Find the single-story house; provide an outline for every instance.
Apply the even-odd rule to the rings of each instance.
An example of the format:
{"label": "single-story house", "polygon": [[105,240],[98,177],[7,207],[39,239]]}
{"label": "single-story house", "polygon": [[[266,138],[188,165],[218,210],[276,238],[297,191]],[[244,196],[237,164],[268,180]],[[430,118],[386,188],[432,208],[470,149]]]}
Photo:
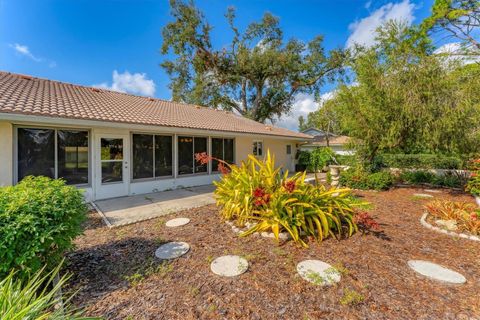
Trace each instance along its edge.
{"label": "single-story house", "polygon": [[195,161],[194,154],[205,152],[228,162],[239,164],[250,153],[262,158],[268,148],[275,156],[277,163],[292,171],[297,145],[311,139],[309,135],[259,123],[227,111],[139,96],[5,72],[0,73],[0,186],[13,185],[28,175],[42,175],[54,178],[63,178],[69,183],[85,190],[85,196],[88,201],[193,186],[209,184],[220,176],[216,163],[200,164]]}
{"label": "single-story house", "polygon": [[323,131],[316,128],[309,128],[300,132],[308,135],[313,136],[313,139],[306,143],[300,146],[300,150],[307,151],[311,151],[314,149],[328,146],[336,153],[342,155],[349,155],[353,154],[353,151],[348,149],[347,147],[350,140],[349,136],[338,135],[331,133],[328,134],[328,144],[327,141],[327,133]]}

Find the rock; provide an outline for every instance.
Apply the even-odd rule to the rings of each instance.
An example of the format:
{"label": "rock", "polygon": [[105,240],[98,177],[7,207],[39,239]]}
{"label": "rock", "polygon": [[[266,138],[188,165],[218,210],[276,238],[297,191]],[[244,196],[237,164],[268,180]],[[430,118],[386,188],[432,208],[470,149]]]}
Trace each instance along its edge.
{"label": "rock", "polygon": [[426,277],[442,282],[450,283],[455,284],[462,284],[466,282],[466,278],[461,274],[452,270],[446,268],[442,266],[428,261],[418,260],[409,260],[408,263],[409,267],[418,273]]}
{"label": "rock", "polygon": [[436,220],[435,222],[438,226],[446,229],[451,231],[455,231],[458,230],[457,223],[457,221],[453,220]]}
{"label": "rock", "polygon": [[341,280],[341,274],[333,267],[329,264],[319,260],[306,260],[297,264],[297,271],[300,276],[305,280],[309,282],[317,285],[326,286],[333,285]]}
{"label": "rock", "polygon": [[188,243],[182,242],[170,242],[160,246],[155,252],[155,256],[160,259],[164,260],[177,258],[187,253],[190,249],[190,247]]}
{"label": "rock", "polygon": [[177,218],[175,219],[174,219],[167,221],[165,225],[168,227],[177,227],[185,225],[189,223],[190,221],[190,219],[188,218]]}
{"label": "rock", "polygon": [[227,255],[215,259],[211,264],[211,271],[216,274],[221,276],[228,277],[232,277],[240,275],[244,273],[248,270],[248,261],[240,256],[231,255]]}

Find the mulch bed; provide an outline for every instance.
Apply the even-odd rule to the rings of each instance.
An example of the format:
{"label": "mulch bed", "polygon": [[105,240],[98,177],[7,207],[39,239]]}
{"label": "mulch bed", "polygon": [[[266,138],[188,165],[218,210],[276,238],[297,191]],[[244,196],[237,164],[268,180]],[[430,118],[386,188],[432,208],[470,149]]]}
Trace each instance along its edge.
{"label": "mulch bed", "polygon": [[[84,236],[77,239],[77,249],[68,255],[68,271],[73,274],[70,291],[79,290],[72,303],[84,309],[87,316],[103,316],[108,319],[459,319],[480,316],[480,245],[475,242],[443,235],[424,228],[419,221],[423,211],[423,204],[431,200],[414,198],[413,193],[424,193],[423,189],[401,188],[383,192],[355,192],[375,205],[371,212],[381,225],[382,232],[366,234],[359,233],[348,239],[342,240],[329,239],[320,244],[311,242],[307,250],[289,242],[278,245],[273,239],[254,236],[239,238],[227,224],[221,222],[214,205],[207,206],[128,226],[111,229],[105,228],[95,214],[91,214]],[[296,273],[296,264],[305,259],[319,259],[338,267],[343,273],[342,280],[337,286],[319,287],[302,280]],[[461,273],[467,278],[467,284],[459,286],[442,284],[417,275],[406,265],[409,259],[421,259],[435,262]],[[227,254],[246,256],[250,266],[246,273],[236,278],[222,278],[210,272],[209,265],[214,258]],[[167,263],[156,260],[153,252],[162,243],[176,240],[191,244],[191,251],[179,259]],[[474,202],[470,196],[443,190],[441,194],[433,194],[435,198]],[[177,228],[166,228],[164,222],[175,217],[187,217],[191,219],[190,224]],[[353,303],[347,302],[353,291],[364,297]]]}

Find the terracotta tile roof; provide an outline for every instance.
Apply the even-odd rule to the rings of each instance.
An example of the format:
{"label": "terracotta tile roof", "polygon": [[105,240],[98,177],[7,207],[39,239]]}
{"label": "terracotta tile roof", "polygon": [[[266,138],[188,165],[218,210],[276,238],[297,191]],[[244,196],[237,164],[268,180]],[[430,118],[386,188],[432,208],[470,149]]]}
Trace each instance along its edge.
{"label": "terracotta tile roof", "polygon": [[312,139],[309,135],[263,124],[254,121],[229,112],[192,105],[172,102],[158,99],[131,95],[102,89],[70,84],[0,71],[0,118],[2,113],[7,113],[75,119],[92,120],[147,125],[185,128],[278,136],[307,139]]}

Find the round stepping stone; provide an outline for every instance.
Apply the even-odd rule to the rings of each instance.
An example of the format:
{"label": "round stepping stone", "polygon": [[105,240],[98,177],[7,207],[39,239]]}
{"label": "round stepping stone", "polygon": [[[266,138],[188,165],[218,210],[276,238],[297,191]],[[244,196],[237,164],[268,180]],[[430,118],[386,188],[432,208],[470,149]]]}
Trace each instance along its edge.
{"label": "round stepping stone", "polygon": [[297,271],[300,276],[305,280],[314,284],[324,286],[328,286],[338,282],[341,280],[341,274],[333,267],[329,264],[319,260],[306,260],[297,264]]}
{"label": "round stepping stone", "polygon": [[164,260],[177,258],[185,254],[189,251],[190,247],[188,243],[182,242],[170,242],[160,246],[155,252],[155,256],[160,259]]}
{"label": "round stepping stone", "polygon": [[248,261],[240,256],[230,255],[226,255],[215,259],[211,264],[211,271],[216,274],[221,276],[228,277],[232,277],[240,275],[246,272],[248,268]]}
{"label": "round stepping stone", "polygon": [[426,198],[433,198],[433,195],[421,193],[416,193],[412,195],[415,197]]}
{"label": "round stepping stone", "polygon": [[168,221],[167,221],[165,225],[168,227],[177,227],[185,225],[189,223],[190,221],[190,219],[188,218],[174,218],[176,219],[172,219]]}
{"label": "round stepping stone", "polygon": [[461,274],[452,270],[446,268],[442,266],[428,261],[418,260],[409,260],[408,263],[409,267],[413,269],[416,272],[424,276],[438,281],[455,284],[462,284],[466,282],[466,278]]}

